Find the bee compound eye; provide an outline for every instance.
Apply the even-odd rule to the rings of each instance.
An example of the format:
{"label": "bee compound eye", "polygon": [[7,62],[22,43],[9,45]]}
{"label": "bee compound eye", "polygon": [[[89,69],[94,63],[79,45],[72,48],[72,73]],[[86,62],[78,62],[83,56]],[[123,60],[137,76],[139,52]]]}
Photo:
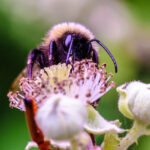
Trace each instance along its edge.
{"label": "bee compound eye", "polygon": [[70,34],[66,36],[65,43],[64,43],[66,47],[70,47],[69,46],[71,42],[72,36]]}

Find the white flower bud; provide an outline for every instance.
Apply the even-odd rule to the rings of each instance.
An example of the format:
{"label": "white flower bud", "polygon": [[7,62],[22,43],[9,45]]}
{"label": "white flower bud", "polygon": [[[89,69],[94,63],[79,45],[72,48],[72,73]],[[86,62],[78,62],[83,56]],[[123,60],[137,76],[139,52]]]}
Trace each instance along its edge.
{"label": "white flower bud", "polygon": [[83,130],[84,124],[86,120],[87,116],[86,115],[86,110],[85,106],[82,102],[72,98],[65,96],[58,94],[60,95],[55,95],[53,96],[44,103],[39,109],[36,115],[36,120],[38,125],[42,131],[44,135],[47,139],[51,139],[60,141],[61,140],[68,140],[72,138]]}
{"label": "white flower bud", "polygon": [[127,117],[131,119],[135,119],[143,122],[144,123],[150,123],[150,84],[146,84],[139,81],[132,81],[134,82],[127,83],[118,87],[117,90],[120,94],[119,103],[119,110]]}

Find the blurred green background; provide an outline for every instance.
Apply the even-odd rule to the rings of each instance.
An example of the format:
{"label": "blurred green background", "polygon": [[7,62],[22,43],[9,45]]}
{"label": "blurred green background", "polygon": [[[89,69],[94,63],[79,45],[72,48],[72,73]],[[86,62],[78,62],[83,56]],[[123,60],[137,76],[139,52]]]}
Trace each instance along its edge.
{"label": "blurred green background", "polygon": [[[116,82],[117,86],[125,82],[128,82],[132,80],[140,80],[147,83],[150,83],[150,1],[148,0],[104,0],[78,0],[74,1],[66,0],[32,0],[28,1],[24,0],[0,0],[0,67],[1,71],[0,78],[0,119],[1,117],[0,126],[0,150],[23,150],[30,138],[25,121],[24,113],[17,110],[9,108],[9,102],[7,96],[10,84],[26,64],[26,60],[30,49],[34,48],[39,45],[43,37],[52,25],[66,21],[70,21],[79,22],[91,29],[97,38],[107,45],[117,61],[118,67],[118,73],[114,75],[113,80]],[[121,115],[118,110],[117,105],[118,95],[114,88],[104,96],[102,98],[98,107],[99,111],[106,119],[111,120],[119,119],[122,123],[122,127],[127,128],[131,127],[132,122]],[[138,144],[130,147],[130,150],[150,150],[150,136],[144,136],[139,139]],[[100,57],[100,63],[106,62],[108,72],[114,72],[113,64],[111,60],[104,50],[100,49],[99,55]],[[103,136],[97,136],[97,143],[101,143]]]}

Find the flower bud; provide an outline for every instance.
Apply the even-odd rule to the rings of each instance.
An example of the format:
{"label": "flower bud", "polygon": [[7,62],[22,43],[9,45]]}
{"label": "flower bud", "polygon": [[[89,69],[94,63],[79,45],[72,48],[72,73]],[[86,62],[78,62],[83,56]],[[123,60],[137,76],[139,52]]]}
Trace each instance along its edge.
{"label": "flower bud", "polygon": [[127,83],[118,87],[117,90],[118,91],[120,95],[119,100],[119,108],[120,112],[121,112],[127,117],[131,119],[135,119],[143,122],[144,123],[150,123],[150,84],[146,84],[139,81],[132,81],[134,82]]}
{"label": "flower bud", "polygon": [[37,112],[36,117],[36,121],[39,127],[42,131],[44,135],[47,139],[51,139],[59,141],[62,140],[62,141],[71,139],[72,138],[83,130],[84,124],[86,120],[86,110],[85,106],[82,102],[72,98],[62,95],[58,94],[60,95],[54,95],[49,99],[41,106]]}

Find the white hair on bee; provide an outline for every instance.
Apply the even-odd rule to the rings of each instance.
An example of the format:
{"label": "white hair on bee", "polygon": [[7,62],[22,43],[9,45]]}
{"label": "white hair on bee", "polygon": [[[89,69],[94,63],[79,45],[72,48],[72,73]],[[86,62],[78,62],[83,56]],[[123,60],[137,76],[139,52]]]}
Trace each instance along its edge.
{"label": "white hair on bee", "polygon": [[[94,39],[94,35],[89,29],[82,25],[78,23],[72,22],[63,22],[65,23],[61,23],[53,26],[48,32],[46,36],[43,40],[42,46],[47,47],[49,46],[50,41],[60,39],[58,38],[64,37],[62,36],[66,33],[75,33],[80,34],[86,38],[86,39],[90,40]],[[96,43],[92,43],[93,48],[97,51],[98,51],[98,47]]]}

